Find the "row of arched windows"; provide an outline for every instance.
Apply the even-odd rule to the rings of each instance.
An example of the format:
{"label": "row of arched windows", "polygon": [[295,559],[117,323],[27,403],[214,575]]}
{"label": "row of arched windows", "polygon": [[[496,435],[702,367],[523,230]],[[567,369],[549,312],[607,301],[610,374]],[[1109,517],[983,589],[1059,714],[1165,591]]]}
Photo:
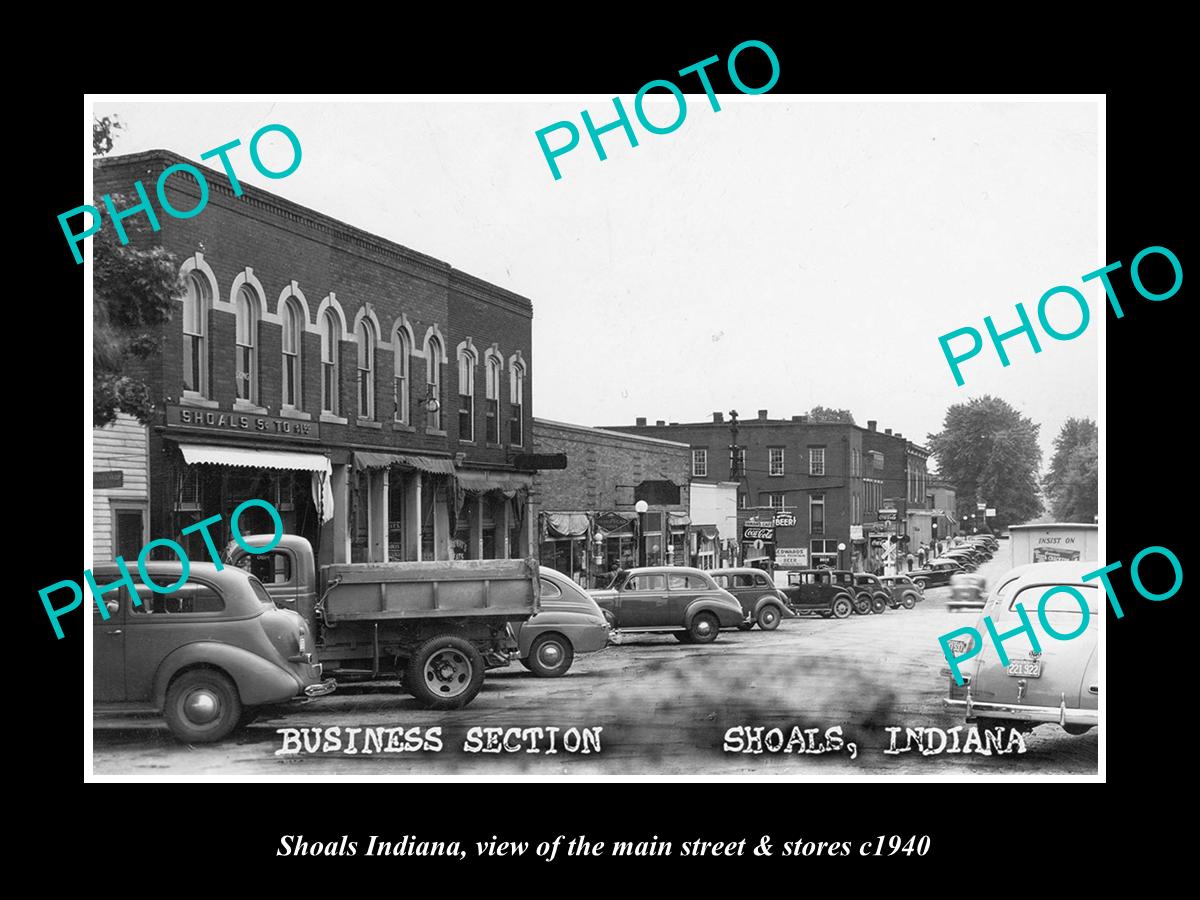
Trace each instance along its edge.
{"label": "row of arched windows", "polygon": [[[207,324],[213,298],[210,279],[194,268],[185,274],[186,290],[183,300],[183,396],[196,400],[210,400],[208,363]],[[235,383],[237,400],[246,404],[261,405],[259,326],[263,313],[257,290],[245,283],[238,288],[235,303]],[[295,295],[282,299],[279,314],[281,329],[281,407],[299,412],[303,404],[303,338],[307,313]],[[334,307],[319,312],[321,413],[345,417],[341,408],[341,375],[338,349],[342,338],[342,321]],[[354,327],[356,350],[356,419],[376,420],[375,374],[379,339],[373,319],[362,315]],[[392,419],[398,424],[413,425],[410,367],[413,345],[408,329],[397,326],[391,336],[394,359],[393,374]],[[418,402],[425,410],[427,428],[443,431],[442,396],[444,348],[437,334],[429,334],[426,343],[426,390]],[[479,357],[470,338],[459,347],[459,440],[475,441],[475,380]],[[503,426],[500,406],[503,360],[495,344],[485,354],[485,442],[499,445]],[[518,353],[509,359],[509,443],[523,445],[525,366]]]}

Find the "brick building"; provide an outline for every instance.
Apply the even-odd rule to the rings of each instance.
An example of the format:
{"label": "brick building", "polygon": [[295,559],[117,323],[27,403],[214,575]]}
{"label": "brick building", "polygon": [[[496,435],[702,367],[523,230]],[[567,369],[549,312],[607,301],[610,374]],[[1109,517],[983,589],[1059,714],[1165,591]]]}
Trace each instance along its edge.
{"label": "brick building", "polygon": [[[526,556],[531,550],[527,503],[533,472],[523,459],[530,437],[532,307],[528,300],[429,257],[248,185],[236,197],[226,176],[200,166],[208,182],[208,204],[193,218],[177,219],[159,212],[160,230],[152,231],[144,211],[123,220],[136,246],[164,248],[176,257],[187,291],[164,330],[162,350],[145,373],[158,409],[149,433],[149,534],[180,539],[194,558],[207,558],[199,534],[181,537],[183,527],[215,514],[222,516],[220,539],[229,539],[228,514],[245,498],[267,498],[280,510],[287,531],[307,536],[325,562]],[[166,167],[188,161],[168,151],[154,151],[96,161],[96,195],[118,192],[135,199],[134,181],[152,186]],[[165,181],[167,199],[174,209],[191,210],[200,202],[199,186],[184,170]],[[241,530],[271,529],[264,510],[250,509]]]}
{"label": "brick building", "polygon": [[[541,562],[590,587],[606,584],[608,572],[637,565],[691,565],[697,554],[689,514],[689,448],[685,444],[535,418],[532,428],[534,451],[539,454],[566,454],[567,468],[542,471],[535,476],[530,504],[536,507]],[[640,499],[646,502],[647,510],[639,515],[635,507]]]}
{"label": "brick building", "polygon": [[[926,451],[888,430],[879,433],[874,420],[865,428],[847,423],[810,422],[805,415],[773,420],[766,410],[759,410],[756,418],[733,421],[716,411],[710,422],[649,424],[641,417],[634,426],[609,426],[614,430],[688,443],[694,482],[737,480],[739,484],[739,524],[756,539],[741,541],[742,561],[775,560],[794,567],[826,565],[866,568],[880,555],[880,537],[872,544],[871,533],[904,536],[909,509],[925,504],[914,499],[924,488]],[[879,524],[881,510],[897,509],[893,525]],[[730,447],[739,447],[736,471]],[[762,550],[754,541],[763,540]]]}

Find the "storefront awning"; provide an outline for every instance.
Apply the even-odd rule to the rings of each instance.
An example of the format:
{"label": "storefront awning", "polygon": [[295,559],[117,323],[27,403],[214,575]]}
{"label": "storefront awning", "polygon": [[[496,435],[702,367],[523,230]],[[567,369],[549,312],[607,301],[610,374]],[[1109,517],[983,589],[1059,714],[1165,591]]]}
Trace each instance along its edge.
{"label": "storefront awning", "polygon": [[179,447],[187,464],[212,464],[264,469],[274,469],[308,471],[331,474],[330,460],[322,454],[267,450],[180,443]]}
{"label": "storefront awning", "polygon": [[385,468],[395,465],[403,466],[434,474],[456,474],[453,461],[449,459],[416,455],[396,454],[362,451],[354,451],[354,464],[356,469],[366,469]]}
{"label": "storefront awning", "polygon": [[717,526],[701,525],[703,526],[696,526],[704,540],[710,541],[714,541],[718,539],[719,533]]}
{"label": "storefront awning", "polygon": [[545,513],[545,525],[547,534],[552,538],[571,538],[586,535],[590,526],[590,521],[588,515],[581,513]]}
{"label": "storefront awning", "polygon": [[668,512],[669,526],[673,532],[683,532],[691,523],[690,517],[687,513],[681,512]]}
{"label": "storefront awning", "polygon": [[455,473],[458,480],[460,488],[466,491],[482,492],[496,490],[509,492],[513,491],[530,490],[533,480],[532,475],[512,472],[496,472],[459,470]]}

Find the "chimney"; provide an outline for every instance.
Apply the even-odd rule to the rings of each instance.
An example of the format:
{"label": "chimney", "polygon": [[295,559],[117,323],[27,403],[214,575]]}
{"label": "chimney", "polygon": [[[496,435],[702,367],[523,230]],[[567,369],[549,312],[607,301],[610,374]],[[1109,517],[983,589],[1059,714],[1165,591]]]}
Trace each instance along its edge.
{"label": "chimney", "polygon": [[903,438],[903,436],[901,433],[897,432],[896,432],[894,436],[897,438]]}
{"label": "chimney", "polygon": [[666,424],[665,420],[657,420],[656,422],[656,426],[659,427],[664,427]]}
{"label": "chimney", "polygon": [[868,420],[867,425],[869,431],[873,432],[877,432],[877,420]]}
{"label": "chimney", "polygon": [[647,421],[646,417],[636,417],[636,427],[644,427],[647,425]]}
{"label": "chimney", "polygon": [[885,435],[892,435],[892,429],[886,427],[884,431]]}
{"label": "chimney", "polygon": [[764,409],[758,409],[758,419],[764,421],[768,419],[768,410]]}
{"label": "chimney", "polygon": [[724,416],[722,412],[712,412],[712,419],[713,423],[722,423],[724,420]]}

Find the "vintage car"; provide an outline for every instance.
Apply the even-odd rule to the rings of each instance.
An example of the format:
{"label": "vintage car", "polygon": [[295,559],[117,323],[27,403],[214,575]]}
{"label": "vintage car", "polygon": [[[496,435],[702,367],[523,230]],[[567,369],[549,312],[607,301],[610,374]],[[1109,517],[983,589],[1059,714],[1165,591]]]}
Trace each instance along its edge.
{"label": "vintage car", "polygon": [[890,591],[894,604],[898,604],[907,609],[911,609],[923,599],[922,588],[907,575],[882,576],[880,580],[886,589]]}
{"label": "vintage car", "polygon": [[861,595],[865,594],[868,598],[869,610],[875,613],[882,613],[888,608],[897,608],[899,604],[895,602],[889,589],[883,584],[878,576],[863,572],[852,573],[856,589],[856,591],[860,596],[856,609],[861,608]]}
{"label": "vintage car", "polygon": [[986,580],[977,574],[957,573],[950,578],[951,595],[946,603],[947,609],[982,609],[986,602]]}
{"label": "vintage car", "polygon": [[765,572],[756,568],[727,568],[727,569],[706,570],[717,586],[729,592],[738,600],[747,616],[747,622],[739,627],[748,631],[756,622],[762,630],[773,630],[777,628],[781,619],[793,615],[787,608],[787,598],[774,584],[773,579]]}
{"label": "vintage car", "polygon": [[788,585],[782,589],[790,607],[796,614],[809,614],[816,613],[826,618],[848,618],[855,610],[855,588],[851,574],[827,569],[805,569],[787,572]]}
{"label": "vintage car", "polygon": [[597,603],[571,579],[555,570],[542,566],[540,570],[540,597],[539,612],[515,626],[518,645],[518,656],[522,665],[538,677],[560,677],[571,668],[575,654],[599,651],[607,646],[609,638],[609,625]]}
{"label": "vintage car", "polygon": [[974,551],[962,548],[947,551],[940,559],[958,563],[965,571],[970,572],[974,571],[983,561],[982,557]]}
{"label": "vintage car", "polygon": [[934,559],[923,568],[905,573],[923,592],[928,588],[949,584],[951,576],[966,569],[960,562],[942,557]]}
{"label": "vintage car", "polygon": [[[322,671],[307,624],[297,612],[278,608],[257,578],[234,566],[218,569],[211,563],[192,562],[185,583],[169,593],[157,593],[138,583],[136,604],[126,585],[105,593],[106,620],[93,605],[93,695],[96,712],[161,713],[176,738],[189,743],[215,742],[252,720],[260,707],[328,694],[336,688],[332,679],[322,680]],[[184,572],[180,562],[147,562],[146,576],[160,585],[176,584]],[[97,567],[94,574],[100,585],[117,581],[120,575],[115,565]]]}
{"label": "vintage car", "polygon": [[618,572],[610,589],[588,592],[604,612],[611,625],[619,634],[636,633],[670,633],[683,643],[708,643],[716,640],[720,628],[738,628],[748,620],[742,606],[731,594],[717,586],[705,572],[694,568],[666,566],[636,568]]}
{"label": "vintage car", "polygon": [[[1099,616],[1103,614],[1101,589],[1096,581],[1084,582],[1082,576],[1101,567],[1097,562],[1073,561],[1022,565],[1006,574],[988,599],[983,615],[989,615],[998,634],[1008,635],[1003,644],[1008,662],[1002,662],[994,644],[986,636],[977,656],[962,662],[963,685],[959,686],[951,676],[946,708],[964,713],[967,719],[1028,730],[1042,722],[1056,723],[1072,734],[1081,734],[1098,724],[1098,684],[1097,653]],[[1049,590],[1060,585],[1070,586],[1086,599],[1089,615],[1085,633],[1067,640],[1054,640],[1037,624],[1040,653],[1033,650],[1028,635],[1019,631],[1021,625],[1017,605],[1023,606],[1031,622],[1038,623],[1038,603]],[[1062,591],[1051,596],[1045,606],[1045,616],[1051,627],[1062,635],[1078,631],[1083,613],[1076,597]],[[951,652],[960,656],[974,647],[971,638],[951,642]],[[975,628],[982,636],[988,634],[981,617]]]}

